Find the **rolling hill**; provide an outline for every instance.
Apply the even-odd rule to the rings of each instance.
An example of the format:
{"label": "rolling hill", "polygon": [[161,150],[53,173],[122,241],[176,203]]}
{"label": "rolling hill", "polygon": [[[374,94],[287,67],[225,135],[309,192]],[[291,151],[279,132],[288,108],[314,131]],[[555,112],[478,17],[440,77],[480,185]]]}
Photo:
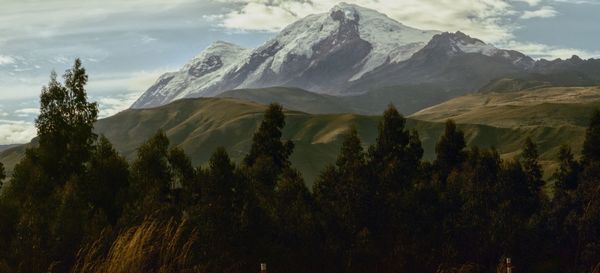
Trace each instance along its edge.
{"label": "rolling hill", "polygon": [[364,94],[348,96],[334,96],[310,92],[302,89],[285,87],[277,87],[254,89],[241,89],[228,91],[218,95],[218,97],[229,98],[234,98],[252,101],[264,104],[275,102],[282,104],[285,108],[304,112],[314,114],[352,113],[366,115],[379,115],[387,108],[389,104],[394,104],[399,111],[406,115],[411,114],[424,108],[438,104],[450,98],[449,94],[445,93],[440,87],[430,84],[420,84],[422,85],[404,86],[395,86],[377,89],[368,92]]}
{"label": "rolling hill", "polygon": [[590,87],[546,87],[515,92],[505,92],[477,93],[455,98],[435,106],[420,111],[410,116],[416,119],[433,122],[440,122],[449,118],[459,123],[474,124],[479,124],[505,128],[513,128],[537,126],[558,127],[565,126],[586,127],[590,116],[593,111],[600,108],[600,85]]}
{"label": "rolling hill", "polygon": [[[225,146],[234,160],[240,161],[248,150],[253,133],[261,122],[266,105],[232,98],[200,98],[180,100],[162,107],[147,109],[130,109],[108,118],[99,120],[96,125],[97,133],[106,135],[119,151],[130,160],[135,158],[136,148],[159,129],[163,129],[170,139],[173,145],[183,148],[192,159],[194,164],[205,164],[216,147]],[[295,141],[296,147],[291,159],[294,166],[301,171],[310,186],[327,163],[334,162],[341,144],[341,136],[351,126],[355,126],[366,146],[373,143],[376,137],[380,116],[368,116],[353,114],[326,114],[316,115],[286,109],[286,123],[282,137]],[[474,124],[460,124],[460,129],[464,130],[468,144],[483,147],[495,147],[503,157],[511,158],[518,155],[522,144],[528,135],[539,145],[543,163],[548,169],[552,168],[560,145],[567,142],[573,144],[574,151],[578,152],[582,142],[585,128],[580,126],[526,126],[518,128],[505,128]],[[443,132],[444,124],[440,122],[432,122],[408,118],[407,127],[419,131],[424,146],[426,159],[434,158],[435,144]],[[0,161],[5,163],[10,170],[24,153],[24,145],[0,152]]]}

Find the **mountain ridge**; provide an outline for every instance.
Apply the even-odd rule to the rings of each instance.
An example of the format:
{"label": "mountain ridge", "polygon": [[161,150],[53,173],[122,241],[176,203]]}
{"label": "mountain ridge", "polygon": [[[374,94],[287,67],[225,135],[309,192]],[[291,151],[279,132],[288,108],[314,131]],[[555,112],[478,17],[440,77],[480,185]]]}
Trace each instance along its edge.
{"label": "mountain ridge", "polygon": [[[131,108],[146,108],[161,105],[182,97],[208,97],[217,95],[226,90],[280,86],[301,88],[313,92],[331,95],[348,95],[364,93],[370,90],[388,86],[418,84],[431,82],[426,80],[418,82],[412,81],[412,75],[403,71],[398,72],[405,75],[401,81],[390,77],[384,81],[385,85],[373,85],[369,83],[373,74],[385,70],[396,71],[398,66],[402,67],[417,54],[430,46],[437,36],[444,37],[452,36],[457,48],[460,52],[499,58],[526,57],[515,53],[496,48],[479,40],[470,37],[461,32],[453,33],[445,33],[429,30],[421,30],[406,26],[377,11],[350,4],[341,3],[332,8],[328,13],[310,15],[291,24],[285,28],[275,37],[254,50],[238,51],[242,55],[236,55],[237,63],[212,71],[210,79],[190,76],[189,70],[190,64],[186,64],[179,72],[166,74],[147,90],[141,98],[133,104]],[[223,58],[218,55],[205,54],[206,58]],[[179,75],[176,82],[171,79],[173,75]],[[166,92],[171,99],[164,100]]]}

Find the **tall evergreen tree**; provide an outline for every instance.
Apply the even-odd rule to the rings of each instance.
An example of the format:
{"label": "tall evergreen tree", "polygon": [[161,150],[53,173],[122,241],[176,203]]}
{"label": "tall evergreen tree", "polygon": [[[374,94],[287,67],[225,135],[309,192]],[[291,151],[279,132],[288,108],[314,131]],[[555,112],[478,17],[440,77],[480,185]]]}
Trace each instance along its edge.
{"label": "tall evergreen tree", "polygon": [[91,156],[88,168],[88,173],[85,181],[83,187],[85,187],[85,196],[81,196],[86,199],[94,214],[97,213],[104,214],[107,218],[108,222],[115,225],[122,212],[126,191],[129,186],[129,165],[125,158],[121,157],[106,137],[100,135]]}
{"label": "tall evergreen tree", "polygon": [[466,148],[466,144],[463,132],[457,129],[455,122],[451,120],[446,121],[444,135],[439,140],[435,147],[436,157],[434,164],[437,167],[441,181],[445,181],[448,175],[455,169],[459,168],[466,159],[466,152],[463,150]]}
{"label": "tall evergreen tree", "polygon": [[245,165],[252,166],[261,157],[266,157],[270,159],[276,167],[280,170],[290,165],[289,158],[293,150],[294,146],[291,141],[287,141],[283,142],[281,139],[282,135],[282,130],[285,125],[285,115],[284,117],[282,106],[278,104],[270,104],[264,115],[264,118],[258,130],[254,135],[252,145],[249,153],[244,159]]}
{"label": "tall evergreen tree", "polygon": [[369,150],[370,164],[375,175],[379,177],[380,190],[391,195],[397,194],[400,189],[410,187],[411,179],[417,171],[423,153],[417,133],[411,133],[405,129],[406,120],[397,110],[392,104],[383,114],[383,118],[379,125],[376,142]]}
{"label": "tall evergreen tree", "polygon": [[585,138],[583,145],[582,151],[584,164],[587,164],[593,161],[600,161],[600,110],[596,110],[592,115],[589,125],[586,131]]}
{"label": "tall evergreen tree", "polygon": [[538,156],[539,158],[537,147],[532,141],[531,138],[528,137],[525,142],[522,154],[521,155],[521,162],[524,170],[528,178],[528,186],[533,198],[537,199],[541,197],[541,188],[544,183],[542,176],[543,175],[541,166],[539,163]]}
{"label": "tall evergreen tree", "polygon": [[168,160],[169,152],[169,140],[163,131],[159,130],[156,134],[139,147],[136,160],[132,164],[129,195],[131,199],[130,206],[132,220],[141,220],[146,216],[155,215],[167,207],[171,196],[172,182],[172,178],[173,174]]}
{"label": "tall evergreen tree", "polygon": [[578,177],[581,170],[580,164],[575,159],[570,147],[566,145],[562,145],[560,149],[559,154],[559,159],[560,165],[557,171],[554,173],[553,178],[555,181],[555,187],[560,190],[564,191],[577,189],[578,183]]}
{"label": "tall evergreen tree", "polygon": [[6,178],[6,173],[4,165],[0,162],[0,189],[2,188],[4,179]]}
{"label": "tall evergreen tree", "polygon": [[277,104],[270,104],[264,115],[264,118],[260,125],[259,129],[255,132],[249,154],[245,155],[244,162],[252,179],[253,184],[263,204],[269,203],[279,175],[287,168],[291,166],[289,159],[293,151],[294,147],[293,141],[282,141],[282,130],[285,125],[285,117],[281,105]]}
{"label": "tall evergreen tree", "polygon": [[375,187],[369,178],[366,157],[356,130],[352,128],[344,138],[341,149],[335,164],[328,166],[318,179],[314,187],[315,197],[328,222],[326,232],[328,251],[335,254],[342,264],[346,265],[345,271],[356,270],[364,266],[363,258],[370,256],[369,251],[372,240],[373,225],[377,222],[372,218],[378,214],[374,210]]}

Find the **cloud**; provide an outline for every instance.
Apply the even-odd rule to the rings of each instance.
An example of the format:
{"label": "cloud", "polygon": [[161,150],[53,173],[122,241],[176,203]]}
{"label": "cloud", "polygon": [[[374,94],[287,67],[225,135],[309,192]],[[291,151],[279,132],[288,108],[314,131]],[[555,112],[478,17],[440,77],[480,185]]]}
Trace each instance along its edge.
{"label": "cloud", "polygon": [[0,120],[0,145],[7,144],[19,144],[28,143],[37,134],[37,130],[32,122],[25,122],[6,120]]}
{"label": "cloud", "polygon": [[574,4],[579,5],[583,4],[592,5],[600,5],[600,1],[596,0],[553,0],[554,2],[568,4]]}
{"label": "cloud", "polygon": [[14,64],[16,61],[13,57],[4,55],[0,55],[0,66],[3,65],[5,65]]}
{"label": "cloud", "polygon": [[600,51],[590,51],[573,48],[569,48],[553,46],[537,43],[511,41],[504,45],[506,48],[510,48],[518,51],[525,52],[529,55],[535,58],[551,59],[564,58],[576,55],[580,57],[585,59],[592,58],[596,58],[600,57]]}
{"label": "cloud", "polygon": [[122,94],[117,95],[113,96],[107,96],[96,99],[99,105],[100,111],[99,118],[103,118],[107,117],[112,116],[122,111],[127,109],[138,99],[141,93],[133,92],[132,93]]}
{"label": "cloud", "polygon": [[22,108],[24,109],[19,109],[13,112],[19,117],[23,117],[38,116],[40,112],[39,108]]}
{"label": "cloud", "polygon": [[[433,29],[445,31],[452,31],[460,30],[490,42],[507,40],[513,37],[512,31],[516,28],[508,18],[516,14],[514,7],[507,1],[501,0],[364,0],[352,0],[348,2],[384,12],[390,17],[408,25],[422,29]],[[301,0],[293,0],[289,1],[243,0],[235,2],[241,4],[241,8],[225,14],[221,25],[227,28],[262,31],[277,31],[296,20],[311,14],[326,12],[339,2],[338,0],[307,1]]]}
{"label": "cloud", "polygon": [[528,4],[530,6],[536,6],[540,4],[543,0],[520,0],[517,2],[524,2]]}
{"label": "cloud", "polygon": [[558,15],[558,11],[553,8],[554,7],[548,6],[544,6],[540,8],[540,9],[532,11],[525,11],[521,17],[522,19],[543,18],[549,18]]}
{"label": "cloud", "polygon": [[298,16],[292,12],[287,7],[281,6],[272,6],[259,3],[248,3],[240,10],[231,12],[225,16],[222,25],[227,28],[250,30],[259,30],[274,32],[281,30],[282,27],[298,19]]}

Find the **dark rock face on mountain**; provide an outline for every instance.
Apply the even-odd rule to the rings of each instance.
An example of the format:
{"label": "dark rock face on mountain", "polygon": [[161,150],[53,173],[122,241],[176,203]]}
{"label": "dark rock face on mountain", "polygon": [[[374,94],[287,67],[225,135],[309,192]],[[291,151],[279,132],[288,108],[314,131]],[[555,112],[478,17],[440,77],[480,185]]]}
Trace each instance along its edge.
{"label": "dark rock face on mountain", "polygon": [[460,32],[455,33],[444,33],[436,36],[422,49],[416,53],[408,60],[402,63],[383,66],[368,74],[360,80],[351,84],[347,89],[352,93],[356,92],[360,93],[370,89],[387,86],[430,83],[436,84],[448,91],[452,91],[458,94],[463,94],[477,89],[491,80],[502,76],[521,73],[534,66],[535,61],[526,55],[515,51],[498,49],[479,40],[470,37]]}
{"label": "dark rock face on mountain", "polygon": [[[537,61],[517,51],[499,49],[461,32],[449,33],[419,30],[404,25],[376,11],[349,4],[341,3],[327,13],[308,16],[288,26],[275,37],[256,49],[245,49],[229,43],[219,41],[210,46],[179,71],[163,75],[134,104],[131,108],[147,108],[159,106],[181,98],[212,97],[229,90],[274,87],[299,88],[320,94],[340,96],[357,95],[384,88],[427,85],[433,90],[440,90],[439,98],[450,98],[479,90],[483,87],[499,86],[493,82],[499,79],[526,77],[515,83],[510,83],[508,89],[531,85],[530,80],[536,81],[535,85],[553,85],[544,79],[565,83],[593,84],[600,83],[600,60],[583,60],[575,56],[569,60]],[[420,99],[418,94],[410,94],[407,99],[415,100],[414,106],[426,106],[432,102],[430,98]],[[501,85],[507,87],[505,80]]]}
{"label": "dark rock face on mountain", "polygon": [[600,82],[600,59],[594,59],[584,60],[575,55],[568,59],[564,60],[560,59],[549,61],[544,59],[537,61],[534,67],[530,71],[531,73],[544,74],[557,74],[564,73],[577,74],[584,78]]}
{"label": "dark rock face on mountain", "polygon": [[144,108],[162,105],[177,99],[189,97],[210,97],[232,89],[278,86],[296,87],[326,94],[342,94],[341,87],[345,86],[380,66],[403,62],[426,45],[429,40],[440,32],[434,31],[424,31],[408,27],[376,11],[342,3],[325,14],[311,15],[292,24],[283,30],[276,37],[254,50],[248,50],[223,42],[218,42],[212,45],[177,72],[165,74],[134,104],[132,108]]}

